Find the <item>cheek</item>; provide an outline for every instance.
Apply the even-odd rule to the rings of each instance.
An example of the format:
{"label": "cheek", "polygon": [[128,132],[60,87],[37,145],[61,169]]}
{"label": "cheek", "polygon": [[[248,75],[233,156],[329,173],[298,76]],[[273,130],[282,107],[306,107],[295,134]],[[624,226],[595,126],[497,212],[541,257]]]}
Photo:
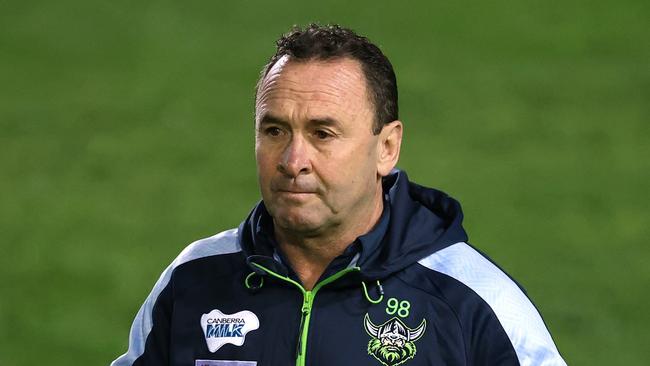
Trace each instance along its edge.
{"label": "cheek", "polygon": [[357,201],[362,197],[367,195],[372,189],[375,183],[376,177],[376,166],[370,161],[372,158],[365,149],[357,149],[344,153],[333,153],[329,159],[323,159],[317,172],[330,195],[327,199],[331,204],[340,208],[351,204]]}
{"label": "cheek", "polygon": [[353,144],[353,147],[334,149],[327,154],[323,154],[322,159],[329,168],[328,170],[333,174],[346,175],[353,179],[360,179],[365,176],[368,172],[375,169],[376,161],[376,151],[361,143]]}

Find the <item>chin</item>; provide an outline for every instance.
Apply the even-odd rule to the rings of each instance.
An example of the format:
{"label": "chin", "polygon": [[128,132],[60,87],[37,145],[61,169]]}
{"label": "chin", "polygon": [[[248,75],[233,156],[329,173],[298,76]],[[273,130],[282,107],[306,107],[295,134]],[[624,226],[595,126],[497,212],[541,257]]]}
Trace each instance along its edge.
{"label": "chin", "polygon": [[284,229],[292,232],[308,234],[319,230],[323,225],[322,220],[316,218],[309,214],[293,212],[284,212],[280,211],[277,216],[273,216],[275,223]]}

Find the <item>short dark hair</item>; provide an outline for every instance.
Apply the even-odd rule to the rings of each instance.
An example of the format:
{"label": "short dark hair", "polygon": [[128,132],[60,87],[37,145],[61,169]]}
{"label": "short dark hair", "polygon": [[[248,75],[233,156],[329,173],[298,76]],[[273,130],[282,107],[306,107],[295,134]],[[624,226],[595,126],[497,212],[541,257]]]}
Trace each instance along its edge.
{"label": "short dark hair", "polygon": [[395,73],[390,62],[377,46],[364,37],[357,34],[352,30],[335,24],[321,25],[311,23],[303,29],[296,26],[276,41],[276,51],[262,70],[260,78],[257,84],[256,92],[258,92],[261,83],[275,63],[282,57],[288,55],[294,61],[327,60],[348,57],[360,62],[365,78],[369,96],[375,108],[375,119],[372,130],[374,134],[378,134],[384,125],[398,119],[398,93]]}

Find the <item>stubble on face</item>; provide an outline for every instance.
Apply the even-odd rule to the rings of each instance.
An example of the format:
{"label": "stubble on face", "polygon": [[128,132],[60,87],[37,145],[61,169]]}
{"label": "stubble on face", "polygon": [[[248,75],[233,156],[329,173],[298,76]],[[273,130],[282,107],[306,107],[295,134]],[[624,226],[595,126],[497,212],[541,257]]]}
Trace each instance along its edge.
{"label": "stubble on face", "polygon": [[367,95],[364,77],[358,62],[348,59],[324,61],[293,62],[286,56],[276,63],[261,84],[256,101],[256,155],[260,187],[264,201],[278,229],[297,233],[305,237],[321,235],[325,232],[335,232],[343,226],[358,225],[360,220],[370,220],[381,213],[381,189],[376,169],[377,137],[371,133],[374,111]]}

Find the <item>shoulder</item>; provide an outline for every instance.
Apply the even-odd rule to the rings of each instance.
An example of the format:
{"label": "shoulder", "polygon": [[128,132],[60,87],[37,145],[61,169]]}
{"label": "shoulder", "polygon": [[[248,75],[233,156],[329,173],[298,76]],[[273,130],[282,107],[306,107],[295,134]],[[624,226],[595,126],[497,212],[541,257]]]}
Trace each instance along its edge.
{"label": "shoulder", "polygon": [[[240,252],[240,248],[237,229],[231,229],[204,239],[198,240],[187,246],[163,272],[138,312],[132,326],[129,341],[129,350],[113,362],[111,366],[134,365],[145,353],[145,343],[147,348],[156,347],[155,342],[149,337],[152,332],[160,334],[169,327],[168,318],[173,303],[170,287],[173,275],[179,267],[189,263],[196,263],[205,258],[223,258],[227,260],[227,255]],[[155,357],[155,351],[150,352],[144,357]]]}
{"label": "shoulder", "polygon": [[[196,268],[205,267],[206,265],[205,260],[224,258],[224,262],[229,262],[225,257],[229,254],[237,253],[241,251],[238,239],[238,229],[231,229],[206,238],[195,241],[188,245],[165,269],[161,274],[150,294],[148,300],[157,301],[159,296],[174,280],[179,272],[193,275]],[[197,264],[197,266],[191,265],[192,264]]]}
{"label": "shoulder", "polygon": [[[451,306],[456,308],[460,317],[477,321],[476,315],[469,312],[491,313],[505,333],[522,364],[528,364],[531,360],[537,362],[543,360],[553,365],[564,365],[551,337],[539,313],[531,301],[519,286],[502,270],[485,256],[468,244],[461,241],[418,261],[419,265],[426,267],[434,276],[446,278],[440,290]],[[466,306],[468,301],[472,302],[475,306]]]}
{"label": "shoulder", "polygon": [[200,260],[206,258],[211,258],[240,252],[241,248],[238,238],[238,229],[231,229],[209,237],[195,241],[190,244],[185,248],[181,252],[165,269],[161,275],[154,289],[162,290],[170,281],[171,276],[179,267],[183,267],[190,263],[195,263]]}
{"label": "shoulder", "polygon": [[490,305],[500,303],[505,297],[518,303],[529,303],[528,299],[519,286],[502,270],[486,257],[467,243],[459,242],[434,253],[418,261],[419,264],[433,271],[441,273],[452,278],[468,287]]}
{"label": "shoulder", "polygon": [[501,322],[510,325],[517,322],[519,318],[539,318],[538,313],[526,295],[520,288],[505,272],[467,243],[459,242],[421,259],[418,263],[438,275],[442,274],[448,284],[443,287],[448,298],[452,299],[456,303],[467,300],[460,297],[472,295],[478,296],[483,304],[488,305]]}
{"label": "shoulder", "polygon": [[206,238],[195,241],[186,247],[176,258],[171,264],[170,267],[174,268],[186,263],[199,259],[214,256],[236,253],[241,251],[241,247],[239,243],[238,233],[238,229],[234,228]]}

